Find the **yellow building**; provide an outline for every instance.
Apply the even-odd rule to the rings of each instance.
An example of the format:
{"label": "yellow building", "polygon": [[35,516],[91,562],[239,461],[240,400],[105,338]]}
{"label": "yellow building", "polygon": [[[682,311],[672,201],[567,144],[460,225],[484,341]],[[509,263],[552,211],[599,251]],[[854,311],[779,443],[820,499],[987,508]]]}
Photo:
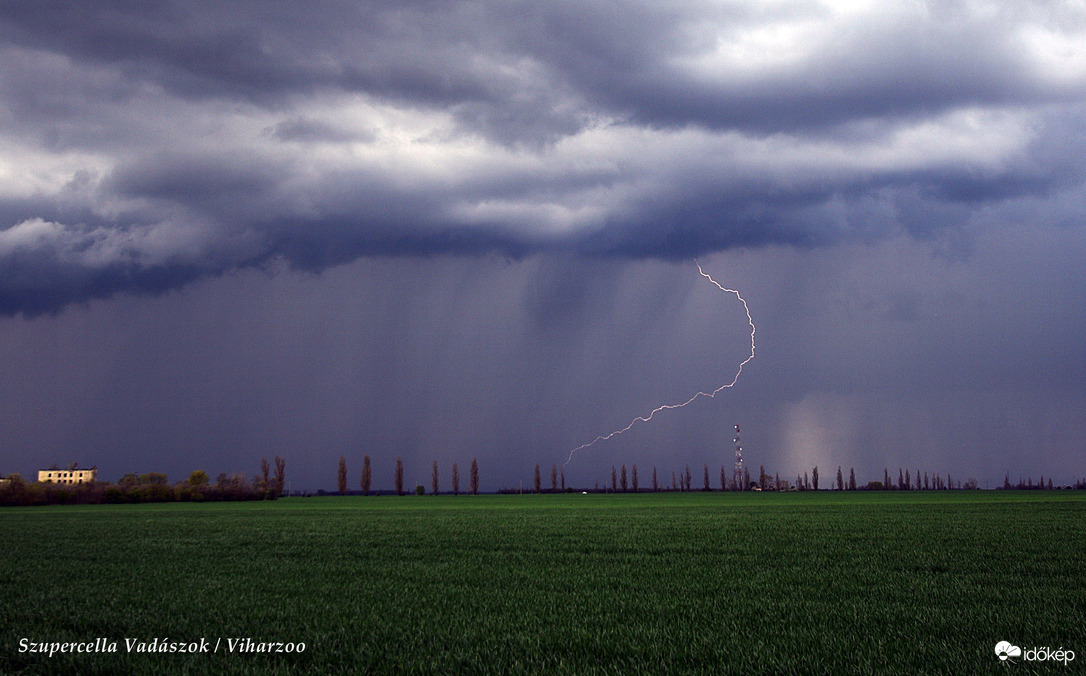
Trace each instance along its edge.
{"label": "yellow building", "polygon": [[38,482],[45,482],[63,484],[80,484],[94,482],[97,478],[97,470],[96,466],[89,469],[78,469],[74,467],[64,470],[56,469],[38,470]]}

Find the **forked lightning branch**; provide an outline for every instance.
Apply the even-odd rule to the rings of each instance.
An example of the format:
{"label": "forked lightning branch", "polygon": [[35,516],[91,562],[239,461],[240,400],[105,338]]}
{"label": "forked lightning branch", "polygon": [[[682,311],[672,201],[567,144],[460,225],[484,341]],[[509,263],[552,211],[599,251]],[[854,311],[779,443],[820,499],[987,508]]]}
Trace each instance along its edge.
{"label": "forked lightning branch", "polygon": [[756,329],[747,303],[738,290],[725,287],[704,271],[699,262],[695,259],[695,263],[701,276],[720,290],[726,293],[734,294],[742,304],[750,329],[750,353],[739,365],[735,374],[731,381],[711,391],[700,391],[681,403],[659,405],[645,415],[635,417],[629,424],[622,428],[600,436],[571,450],[567,459],[563,466],[568,465],[572,460],[575,453],[590,447],[599,442],[609,440],[628,431],[638,423],[646,423],[652,420],[655,415],[662,411],[682,408],[703,397],[708,398],[713,398],[723,390],[734,387],[741,376],[744,366],[750,362],[755,356],[756,348],[755,339]]}

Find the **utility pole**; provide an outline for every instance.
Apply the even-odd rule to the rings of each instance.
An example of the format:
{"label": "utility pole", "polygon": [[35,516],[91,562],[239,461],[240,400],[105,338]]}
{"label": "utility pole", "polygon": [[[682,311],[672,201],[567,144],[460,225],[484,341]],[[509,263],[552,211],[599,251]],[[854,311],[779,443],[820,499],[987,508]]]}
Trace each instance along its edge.
{"label": "utility pole", "polygon": [[734,430],[734,446],[735,456],[733,474],[733,482],[736,490],[744,490],[743,482],[744,480],[744,472],[742,450],[740,436],[740,429],[739,425],[735,425]]}

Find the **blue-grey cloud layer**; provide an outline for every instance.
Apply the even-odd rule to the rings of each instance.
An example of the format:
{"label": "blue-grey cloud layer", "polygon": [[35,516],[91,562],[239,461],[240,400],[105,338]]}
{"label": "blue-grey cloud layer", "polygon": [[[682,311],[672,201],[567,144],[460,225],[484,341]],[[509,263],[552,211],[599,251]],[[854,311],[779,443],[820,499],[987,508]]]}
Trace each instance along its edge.
{"label": "blue-grey cloud layer", "polygon": [[782,3],[486,3],[237,3],[7,2],[0,6],[0,314],[36,314],[120,291],[153,292],[280,258],[299,268],[320,269],[368,255],[497,251],[516,256],[543,251],[569,251],[593,255],[674,258],[734,247],[776,244],[815,246],[908,233],[922,238],[964,224],[1004,223],[1017,217],[1025,203],[1043,224],[1082,221],[1082,124],[1086,94],[1086,15],[1065,4],[915,3],[888,8]]}

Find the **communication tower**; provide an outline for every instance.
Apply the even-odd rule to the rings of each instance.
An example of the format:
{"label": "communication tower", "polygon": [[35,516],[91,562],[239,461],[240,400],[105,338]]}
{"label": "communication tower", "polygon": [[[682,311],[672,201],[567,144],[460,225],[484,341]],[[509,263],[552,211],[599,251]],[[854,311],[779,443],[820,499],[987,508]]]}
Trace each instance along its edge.
{"label": "communication tower", "polygon": [[740,429],[739,425],[735,425],[734,430],[734,437],[735,457],[733,475],[733,483],[736,490],[743,490],[744,473],[742,451],[740,435]]}

